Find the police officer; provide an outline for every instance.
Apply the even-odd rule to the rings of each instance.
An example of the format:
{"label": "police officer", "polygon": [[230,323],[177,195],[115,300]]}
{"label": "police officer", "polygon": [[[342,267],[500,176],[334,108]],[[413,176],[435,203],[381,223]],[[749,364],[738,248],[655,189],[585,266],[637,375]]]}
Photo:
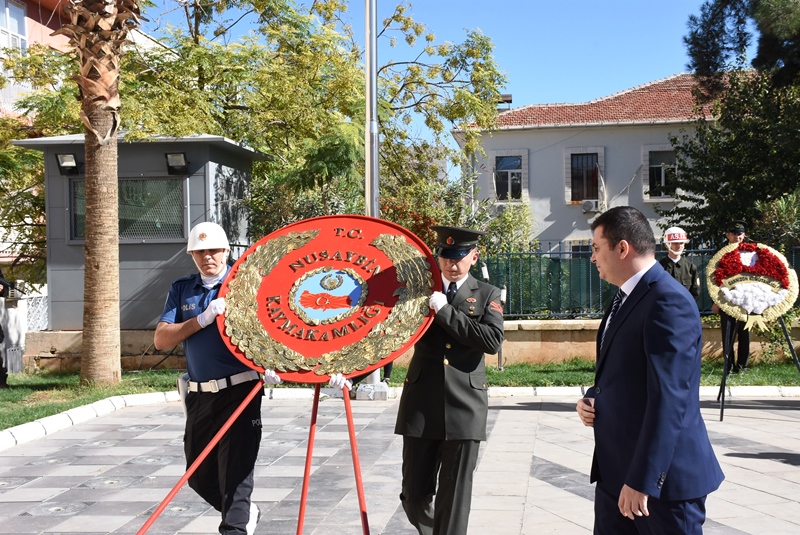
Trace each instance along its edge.
{"label": "police officer", "polygon": [[[187,467],[191,466],[215,435],[261,379],[258,373],[237,359],[226,346],[216,325],[216,316],[225,312],[225,299],[217,297],[219,287],[230,269],[227,263],[230,247],[225,231],[215,223],[203,222],[191,229],[187,249],[199,272],[180,279],[173,283],[155,333],[154,346],[160,350],[183,343],[188,375],[188,392],[185,399],[186,422],[184,445]],[[252,401],[190,478],[187,483],[208,503],[221,513],[220,534],[253,534],[259,515],[258,509],[251,501],[254,468],[261,439],[261,409],[262,391]],[[272,370],[266,370],[264,382],[271,385],[281,380]]]}
{"label": "police officer", "polygon": [[409,521],[423,535],[464,535],[467,531],[471,500],[473,473],[476,467],[480,441],[485,440],[488,409],[488,397],[484,359],[485,353],[496,354],[504,339],[503,314],[499,289],[474,278],[468,272],[478,259],[477,245],[482,232],[456,227],[435,226],[439,267],[446,293],[434,292],[428,301],[434,315],[433,323],[415,345],[398,410],[395,433],[403,436],[402,492],[400,498]]}
{"label": "police officer", "polygon": [[[720,314],[722,343],[725,348],[725,341],[728,340],[727,348],[728,352],[725,356],[725,373],[738,373],[746,370],[749,358],[750,342],[750,331],[745,328],[746,323],[733,318],[720,309],[716,302],[712,306],[712,312]],[[725,233],[728,244],[739,244],[746,240],[744,221],[738,220],[731,223]],[[738,348],[737,357],[734,362],[734,343],[738,338]]]}
{"label": "police officer", "polygon": [[683,255],[685,244],[689,241],[687,233],[681,227],[670,227],[664,232],[663,239],[663,243],[668,251],[668,256],[660,260],[662,267],[688,290],[696,301],[700,294],[700,282],[696,266]]}

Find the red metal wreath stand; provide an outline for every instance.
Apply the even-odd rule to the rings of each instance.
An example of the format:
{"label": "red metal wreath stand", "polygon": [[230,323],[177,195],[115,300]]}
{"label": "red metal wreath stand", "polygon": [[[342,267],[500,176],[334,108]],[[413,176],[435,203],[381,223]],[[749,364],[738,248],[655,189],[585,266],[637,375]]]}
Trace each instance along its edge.
{"label": "red metal wreath stand", "polygon": [[[175,496],[248,405],[264,386],[260,381],[220,429],[201,453],[136,534],[144,535]],[[369,535],[369,529],[366,506],[351,405],[349,394],[349,388],[345,386],[342,390],[348,427],[362,527],[363,535]],[[308,490],[320,394],[321,384],[317,383],[315,387],[315,391],[310,426],[307,452],[299,514],[297,534],[302,535]]]}

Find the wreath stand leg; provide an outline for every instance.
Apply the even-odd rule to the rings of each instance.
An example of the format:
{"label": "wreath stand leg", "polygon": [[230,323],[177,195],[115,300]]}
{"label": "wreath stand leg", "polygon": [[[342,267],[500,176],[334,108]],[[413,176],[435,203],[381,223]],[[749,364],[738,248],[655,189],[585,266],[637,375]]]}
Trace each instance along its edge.
{"label": "wreath stand leg", "polygon": [[724,415],[725,393],[727,376],[732,367],[733,363],[729,361],[728,355],[732,352],[733,345],[736,334],[736,325],[735,320],[731,321],[721,315],[721,321],[725,322],[729,325],[725,330],[725,336],[722,337],[723,347],[723,374],[717,399],[720,403],[720,421],[723,421]]}
{"label": "wreath stand leg", "polygon": [[321,384],[316,383],[310,424],[306,460],[301,495],[297,528],[297,534],[302,535],[308,492],[313,450],[316,431],[316,426],[319,403]]}
{"label": "wreath stand leg", "polygon": [[[369,535],[369,529],[366,505],[357,446],[352,410],[349,394],[349,390],[346,386],[342,391],[346,413],[355,477],[363,534]],[[321,385],[318,383],[315,388],[315,393],[310,426],[306,460],[301,497],[297,531],[297,535],[302,535],[307,498],[316,425]]]}
{"label": "wreath stand leg", "polygon": [[789,332],[786,326],[783,316],[779,316],[779,321],[781,326],[788,345],[789,349],[798,372],[800,372],[800,363]]}
{"label": "wreath stand leg", "polygon": [[193,463],[151,515],[141,528],[137,531],[137,535],[144,535],[148,530],[187,481],[205,459],[244,410],[260,391],[263,390],[264,384],[259,380],[252,390],[240,405],[223,425]]}

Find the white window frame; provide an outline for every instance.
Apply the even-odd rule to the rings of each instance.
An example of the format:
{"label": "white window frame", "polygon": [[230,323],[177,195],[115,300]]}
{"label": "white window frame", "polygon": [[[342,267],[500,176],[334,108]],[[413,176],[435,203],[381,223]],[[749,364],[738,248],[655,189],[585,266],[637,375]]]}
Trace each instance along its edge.
{"label": "white window frame", "polygon": [[[650,203],[669,202],[674,201],[674,197],[670,195],[655,196],[651,196],[649,192],[650,160],[650,152],[675,152],[674,147],[670,143],[645,145],[642,148],[642,165],[641,180],[643,200]],[[676,170],[677,173],[677,165]]]}
{"label": "white window frame", "polygon": [[[0,26],[0,48],[18,48],[23,51],[27,49],[27,5],[23,2],[16,0],[4,0],[2,8],[4,10],[3,17],[5,24]],[[9,5],[12,4],[22,10],[21,31],[24,33],[19,33],[11,30],[9,24],[10,20]],[[12,43],[15,38],[17,43]]]}
{"label": "white window frame", "polygon": [[[529,174],[528,149],[506,149],[502,150],[493,150],[489,151],[489,162],[491,165],[491,171],[490,182],[491,190],[495,200],[500,204],[518,204],[529,201],[530,197],[529,190]],[[520,157],[521,161],[521,195],[520,199],[515,199],[499,200],[495,177],[495,166],[497,157]]]}
{"label": "white window frame", "polygon": [[[564,179],[565,203],[568,205],[581,205],[585,199],[572,201],[572,154],[586,154],[597,153],[597,164],[599,168],[599,178],[603,176],[603,182],[605,182],[605,159],[603,146],[588,146],[586,147],[568,147],[564,149]],[[598,197],[602,191],[600,180],[598,180]],[[598,199],[589,199],[592,200],[600,200]]]}

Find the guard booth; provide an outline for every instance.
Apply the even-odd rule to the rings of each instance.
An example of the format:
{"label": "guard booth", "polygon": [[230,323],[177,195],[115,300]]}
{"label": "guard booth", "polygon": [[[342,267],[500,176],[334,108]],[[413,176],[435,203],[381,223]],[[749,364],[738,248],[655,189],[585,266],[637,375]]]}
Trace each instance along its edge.
{"label": "guard booth", "polygon": [[[228,233],[234,259],[248,248],[246,207],[243,202],[249,187],[253,162],[268,157],[221,136],[197,135],[186,137],[127,142],[120,135],[118,139],[120,303],[120,329],[125,330],[147,330],[155,328],[172,282],[196,270],[186,247],[188,232],[195,224],[206,221],[218,222]],[[83,317],[85,214],[85,171],[84,134],[13,141],[14,145],[42,151],[44,155],[47,234],[48,331],[81,331]]]}

